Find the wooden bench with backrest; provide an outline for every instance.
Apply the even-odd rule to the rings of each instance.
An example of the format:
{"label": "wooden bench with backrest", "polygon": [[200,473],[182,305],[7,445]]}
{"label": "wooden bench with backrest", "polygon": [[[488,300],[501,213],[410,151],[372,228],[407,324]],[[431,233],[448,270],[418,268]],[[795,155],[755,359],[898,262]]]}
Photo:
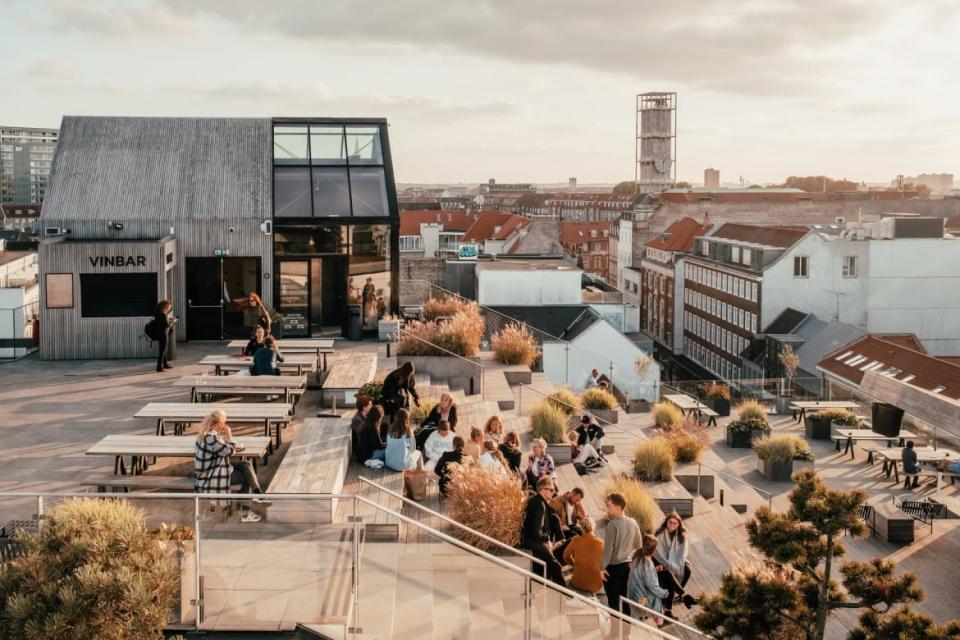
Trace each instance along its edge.
{"label": "wooden bench with backrest", "polygon": [[[276,494],[337,494],[341,492],[350,458],[351,440],[350,417],[319,417],[305,419],[303,426],[290,446],[271,480],[266,492]],[[336,504],[335,499],[321,501],[275,500],[267,514],[270,522],[327,524],[332,522]]]}

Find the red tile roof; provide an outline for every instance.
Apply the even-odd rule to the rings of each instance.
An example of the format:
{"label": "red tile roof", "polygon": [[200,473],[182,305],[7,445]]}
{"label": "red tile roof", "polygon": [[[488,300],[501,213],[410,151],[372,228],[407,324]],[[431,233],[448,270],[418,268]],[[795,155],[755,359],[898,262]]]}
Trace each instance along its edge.
{"label": "red tile roof", "polygon": [[859,385],[867,369],[954,399],[960,399],[960,365],[938,358],[933,357],[905,346],[902,340],[893,342],[873,334],[869,334],[847,345],[825,357],[818,366],[821,370]]}
{"label": "red tile roof", "polygon": [[919,192],[913,191],[902,192],[894,191],[859,192],[788,192],[766,191],[759,189],[755,191],[743,192],[710,192],[700,191],[678,192],[667,192],[658,194],[657,198],[663,202],[680,203],[706,201],[721,203],[781,202],[811,201],[822,202],[832,201],[893,200],[913,199],[919,196]]}
{"label": "red tile roof", "polygon": [[809,230],[804,226],[759,226],[729,223],[725,223],[712,235],[715,237],[754,243],[783,248],[788,248],[801,239]]}
{"label": "red tile roof", "polygon": [[[567,246],[581,244],[592,241],[605,239],[604,232],[605,230],[609,236],[613,223],[608,221],[592,221],[588,222],[568,221],[561,222],[561,232],[560,239],[562,244]],[[596,231],[596,237],[591,237],[591,231]]]}
{"label": "red tile roof", "polygon": [[407,236],[420,235],[420,225],[427,223],[440,223],[444,231],[455,232],[466,232],[474,222],[479,214],[463,210],[437,211],[424,211],[411,210],[400,212],[400,236]]}
{"label": "red tile roof", "polygon": [[665,251],[690,251],[693,247],[694,237],[708,233],[712,225],[706,224],[701,224],[691,217],[684,217],[677,220],[666,229],[663,234],[648,242],[648,247]]}
{"label": "red tile roof", "polygon": [[462,241],[467,242],[478,242],[488,240],[503,240],[508,238],[514,233],[532,224],[530,220],[521,216],[505,212],[486,211],[479,214],[477,218],[463,236]]}

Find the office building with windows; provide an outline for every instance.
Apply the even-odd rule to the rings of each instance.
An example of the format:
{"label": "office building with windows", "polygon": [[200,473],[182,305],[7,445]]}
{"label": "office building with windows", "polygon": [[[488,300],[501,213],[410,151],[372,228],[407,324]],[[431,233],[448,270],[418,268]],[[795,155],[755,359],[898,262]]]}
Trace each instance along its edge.
{"label": "office building with windows", "polygon": [[161,118],[65,117],[54,160],[48,197],[41,215],[41,357],[53,359],[105,357],[145,357],[152,350],[142,331],[158,298],[170,298],[179,317],[175,332],[179,340],[216,340],[247,337],[254,323],[241,300],[257,292],[274,315],[274,333],[290,336],[346,336],[351,317],[363,332],[375,333],[380,318],[398,309],[399,220],[386,120],[380,119]]}
{"label": "office building with windows", "polygon": [[0,126],[0,204],[27,205],[42,203],[46,194],[51,164],[59,133],[57,129],[12,127]]}

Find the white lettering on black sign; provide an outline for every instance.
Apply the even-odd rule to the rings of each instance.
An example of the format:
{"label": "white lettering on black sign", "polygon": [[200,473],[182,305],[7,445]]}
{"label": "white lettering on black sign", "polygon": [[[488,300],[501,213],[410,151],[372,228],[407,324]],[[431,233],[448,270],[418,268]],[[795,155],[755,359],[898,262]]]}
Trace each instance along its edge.
{"label": "white lettering on black sign", "polygon": [[146,266],[146,256],[90,256],[89,259],[92,266],[97,267],[121,267]]}

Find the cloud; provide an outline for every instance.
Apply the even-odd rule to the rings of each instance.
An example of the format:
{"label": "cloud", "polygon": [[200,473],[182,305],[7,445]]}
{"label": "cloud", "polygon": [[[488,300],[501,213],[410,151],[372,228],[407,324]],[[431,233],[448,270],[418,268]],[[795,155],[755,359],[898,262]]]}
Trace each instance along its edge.
{"label": "cloud", "polygon": [[44,58],[33,61],[20,75],[25,78],[37,79],[51,81],[67,81],[76,78],[76,70],[71,61],[64,58]]}
{"label": "cloud", "polygon": [[611,0],[600,3],[575,0],[411,0],[402,3],[367,0],[292,1],[268,4],[259,0],[157,0],[178,15],[212,16],[257,33],[268,31],[318,44],[345,44],[358,49],[391,47],[462,54],[519,63],[572,65],[594,71],[624,75],[645,85],[658,84],[660,89],[684,87],[754,95],[794,95],[825,84],[824,64],[836,45],[873,31],[891,18],[888,13],[857,0],[747,0],[737,3],[714,0],[675,0],[669,3]]}
{"label": "cloud", "polygon": [[469,102],[455,102],[425,95],[357,95],[335,94],[320,81],[304,84],[265,80],[248,83],[216,85],[186,85],[170,87],[166,90],[218,101],[260,105],[272,109],[276,115],[320,112],[331,115],[379,114],[391,118],[420,119],[436,124],[450,124],[476,118],[525,115],[529,107],[518,103],[498,100]]}
{"label": "cloud", "polygon": [[161,4],[134,6],[118,3],[109,4],[89,2],[85,0],[53,0],[50,4],[50,20],[42,25],[58,33],[69,32],[76,32],[99,36],[134,39],[175,36],[197,36],[203,33],[198,23],[180,12]]}

